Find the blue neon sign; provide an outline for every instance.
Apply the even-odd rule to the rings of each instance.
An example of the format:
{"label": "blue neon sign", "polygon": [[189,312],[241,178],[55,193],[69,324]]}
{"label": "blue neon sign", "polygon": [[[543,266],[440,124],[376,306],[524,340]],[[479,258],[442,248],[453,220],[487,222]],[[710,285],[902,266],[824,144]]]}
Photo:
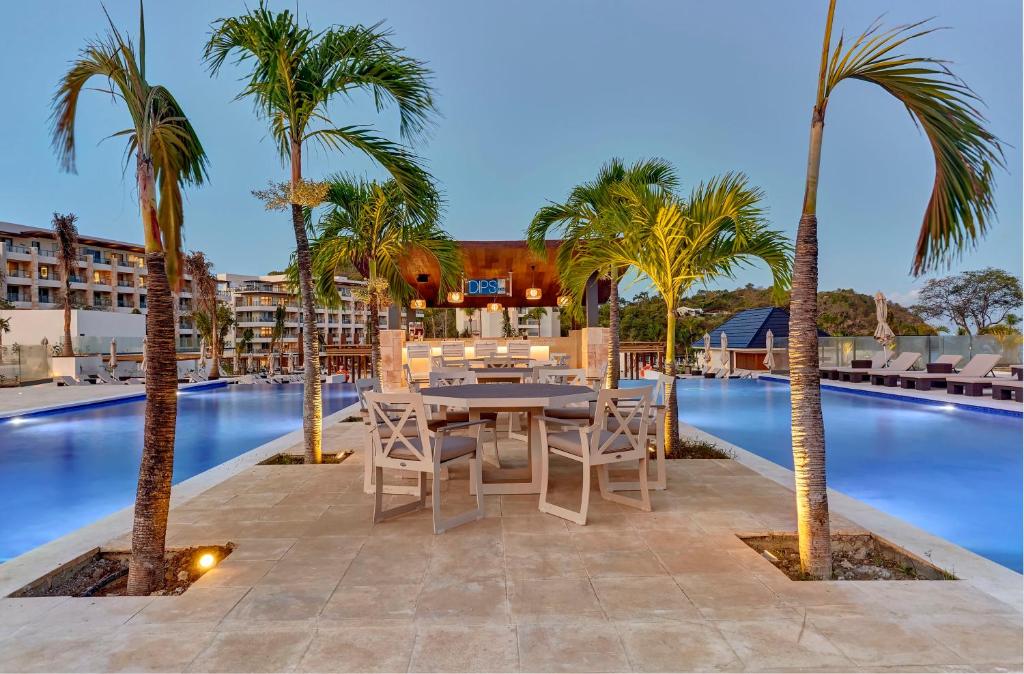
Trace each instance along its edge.
{"label": "blue neon sign", "polygon": [[466,294],[473,296],[484,296],[507,295],[507,279],[503,278],[492,278],[490,279],[468,279],[466,282]]}

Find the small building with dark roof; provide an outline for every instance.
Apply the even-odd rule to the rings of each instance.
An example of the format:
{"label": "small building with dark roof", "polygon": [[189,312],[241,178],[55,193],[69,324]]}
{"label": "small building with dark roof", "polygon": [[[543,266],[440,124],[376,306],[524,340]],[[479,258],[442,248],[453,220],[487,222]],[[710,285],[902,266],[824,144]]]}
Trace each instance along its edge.
{"label": "small building with dark roof", "polygon": [[[775,370],[788,370],[788,358],[787,351],[789,332],[789,312],[779,307],[760,307],[741,311],[708,333],[711,337],[712,357],[711,370],[724,366],[720,359],[721,335],[726,334],[726,349],[729,354],[729,369],[767,370],[763,362],[767,352],[767,332],[772,330],[774,342]],[[691,345],[695,349],[703,349],[704,345],[703,336]],[[819,329],[819,336],[829,336],[826,332]]]}

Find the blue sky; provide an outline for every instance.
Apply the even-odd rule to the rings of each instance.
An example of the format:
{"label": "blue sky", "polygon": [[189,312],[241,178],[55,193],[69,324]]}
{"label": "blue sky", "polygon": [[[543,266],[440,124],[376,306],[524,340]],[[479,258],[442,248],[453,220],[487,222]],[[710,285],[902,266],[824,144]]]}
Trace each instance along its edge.
{"label": "blue sky", "polygon": [[[433,68],[441,116],[428,139],[417,146],[447,196],[446,228],[463,240],[518,238],[539,205],[562,197],[574,183],[591,177],[608,157],[663,156],[677,165],[685,187],[727,170],[745,171],[764,190],[773,226],[793,235],[799,215],[809,122],[826,1],[563,1],[338,2],[298,0],[300,15],[314,26],[386,20],[397,42]],[[5,4],[5,39],[0,41],[3,145],[0,154],[0,220],[47,227],[53,210],[77,212],[83,232],[120,239],[142,240],[133,183],[123,172],[123,144],[103,138],[127,126],[124,112],[101,94],[91,93],[80,108],[78,175],[60,174],[49,144],[48,111],[54,85],[81,45],[106,27],[99,1],[63,0]],[[169,86],[194,122],[210,156],[211,183],[187,195],[187,247],[206,251],[221,272],[260,273],[283,266],[293,245],[286,215],[265,212],[249,191],[286,174],[249,103],[232,101],[239,87],[232,67],[211,80],[199,59],[212,19],[243,12],[243,2],[180,0],[146,5],[149,79]],[[909,276],[912,249],[934,174],[928,146],[902,107],[881,91],[861,82],[843,82],[831,100],[825,134],[819,208],[822,288],[851,287],[867,293],[880,289],[904,302],[923,281]],[[918,41],[913,51],[946,59],[984,100],[991,128],[1006,144],[1008,170],[997,175],[997,221],[986,239],[952,267],[956,270],[995,265],[1021,274],[1021,4],[1017,0],[839,1],[836,27],[857,34],[879,15],[889,24],[935,16],[935,24],[951,28]],[[366,98],[339,101],[331,111],[338,123],[371,123],[397,139],[395,111],[377,116]],[[378,174],[362,156],[312,154],[305,170],[311,178],[342,170]],[[137,32],[137,3],[110,0],[106,3],[118,26]],[[752,269],[720,286],[770,282],[766,270]],[[295,1],[271,5],[295,8]]]}

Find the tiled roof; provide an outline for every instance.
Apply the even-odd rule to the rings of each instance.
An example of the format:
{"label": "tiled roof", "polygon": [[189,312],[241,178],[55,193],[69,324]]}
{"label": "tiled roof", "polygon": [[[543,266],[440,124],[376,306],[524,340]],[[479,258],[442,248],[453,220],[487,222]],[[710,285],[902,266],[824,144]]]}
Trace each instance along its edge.
{"label": "tiled roof", "polygon": [[[710,331],[712,348],[719,348],[721,334],[726,332],[728,343],[726,348],[764,348],[766,344],[766,333],[771,328],[775,339],[787,338],[789,334],[789,314],[786,310],[776,307],[760,307],[739,312],[723,324]],[[703,348],[703,336],[692,344],[693,347]],[[819,330],[819,335],[828,336],[824,331]]]}

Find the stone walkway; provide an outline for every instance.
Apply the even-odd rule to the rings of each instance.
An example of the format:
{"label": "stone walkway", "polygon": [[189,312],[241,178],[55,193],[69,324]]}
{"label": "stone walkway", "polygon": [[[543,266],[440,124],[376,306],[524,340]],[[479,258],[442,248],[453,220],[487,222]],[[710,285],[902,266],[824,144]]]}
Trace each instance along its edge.
{"label": "stone walkway", "polygon": [[[669,490],[654,494],[654,513],[642,513],[592,497],[591,522],[583,528],[537,512],[535,496],[487,497],[488,517],[434,537],[428,510],[373,527],[371,497],[362,493],[362,467],[358,453],[340,465],[255,467],[209,490],[172,512],[169,544],[177,546],[234,541],[238,549],[180,597],[0,599],[0,671],[930,671],[1021,670],[1021,612],[962,582],[792,582],[735,537],[735,532],[794,529],[792,493],[733,461],[670,461]],[[325,452],[362,447],[360,424],[340,424],[326,431]],[[470,505],[465,476],[457,473],[444,485],[444,507],[450,512]],[[555,500],[578,499],[579,477],[559,462]],[[855,524],[836,517],[837,530],[859,531]],[[107,547],[124,547],[126,536]]]}

